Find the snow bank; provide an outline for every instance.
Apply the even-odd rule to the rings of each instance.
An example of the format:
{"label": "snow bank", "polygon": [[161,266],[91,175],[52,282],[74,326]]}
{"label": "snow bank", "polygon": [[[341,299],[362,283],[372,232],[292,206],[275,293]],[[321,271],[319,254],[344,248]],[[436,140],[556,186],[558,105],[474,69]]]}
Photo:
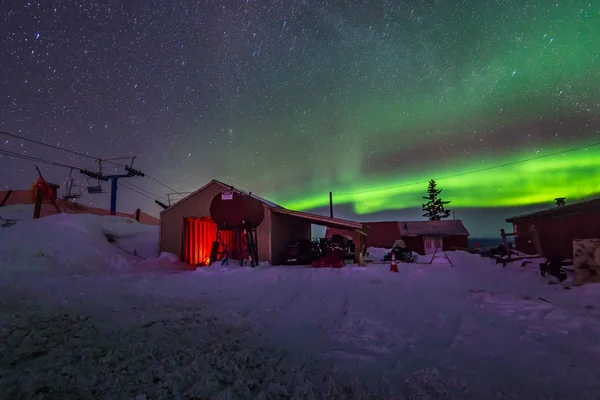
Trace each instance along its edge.
{"label": "snow bank", "polygon": [[387,254],[392,250],[390,249],[374,247],[368,247],[367,250],[368,256],[367,254],[366,260],[371,261],[383,261],[386,254]]}
{"label": "snow bank", "polygon": [[33,214],[34,210],[34,205],[26,204],[21,205],[13,205],[0,207],[0,217],[7,219],[15,219],[17,220],[32,219]]}
{"label": "snow bank", "polygon": [[[234,260],[189,272],[174,267],[178,257],[167,252],[156,258],[157,229],[126,218],[60,214],[36,220],[20,219],[15,226],[0,229],[0,392],[8,398],[35,398],[40,392],[56,398],[330,398],[356,399],[419,398],[488,399],[513,398],[596,398],[600,385],[596,377],[600,330],[600,283],[576,287],[548,284],[549,280],[540,276],[537,264],[510,263],[505,267],[488,258],[463,252],[439,253],[430,265],[426,255],[420,263],[400,263],[396,274],[384,263],[335,269],[298,266],[276,267],[263,263],[259,267],[239,266]],[[388,249],[368,249],[374,258],[383,259]],[[140,263],[141,258],[128,253],[135,252],[154,259]],[[154,267],[139,274],[141,263]],[[87,271],[108,271],[112,273],[81,274]],[[154,268],[159,263],[169,264],[167,269]]]}
{"label": "snow bank", "polygon": [[[158,243],[158,227],[140,224],[132,219],[114,216],[101,216],[86,214],[67,214],[63,213],[38,219],[19,218],[16,224],[10,227],[0,229],[0,269],[18,271],[33,270],[82,272],[91,271],[129,269],[132,265],[146,258],[156,258]],[[24,213],[24,206],[10,206],[1,208],[3,218],[16,218]],[[113,238],[114,243],[109,243],[107,237]]]}

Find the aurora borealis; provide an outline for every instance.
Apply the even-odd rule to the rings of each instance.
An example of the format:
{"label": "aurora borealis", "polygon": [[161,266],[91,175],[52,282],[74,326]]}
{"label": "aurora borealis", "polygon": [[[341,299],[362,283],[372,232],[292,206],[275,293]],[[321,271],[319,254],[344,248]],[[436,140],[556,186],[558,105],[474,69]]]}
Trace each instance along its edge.
{"label": "aurora borealis", "polygon": [[[179,191],[193,191],[213,177],[254,192],[292,209],[311,210],[328,205],[328,192],[333,190],[335,203],[344,206],[342,217],[368,219],[372,213],[389,212],[393,219],[402,215],[402,209],[419,207],[429,179],[436,179],[445,197],[471,226],[485,226],[485,209],[506,208],[506,218],[524,206],[552,204],[554,197],[567,197],[567,202],[600,193],[600,144],[600,79],[600,4],[588,1],[316,1],[240,1],[221,2],[155,1],[125,6],[120,2],[92,3],[60,2],[53,6],[25,3],[0,5],[2,45],[0,92],[1,129],[103,157],[138,154],[137,166]],[[27,164],[0,158],[3,186],[27,186],[31,179]],[[120,208],[131,209],[141,205],[152,213],[158,211],[151,199],[122,190]],[[43,155],[45,151],[2,139],[0,148]],[[166,188],[143,179],[135,184],[161,196]],[[55,151],[47,156],[91,167],[88,160],[71,159]],[[45,173],[62,181],[67,172],[46,166]],[[109,200],[89,197],[84,201],[104,205]]]}

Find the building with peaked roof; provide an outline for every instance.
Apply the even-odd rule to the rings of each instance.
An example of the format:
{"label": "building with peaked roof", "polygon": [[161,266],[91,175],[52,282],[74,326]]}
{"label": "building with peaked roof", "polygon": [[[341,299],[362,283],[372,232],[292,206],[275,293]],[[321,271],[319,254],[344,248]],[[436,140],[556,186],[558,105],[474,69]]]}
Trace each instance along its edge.
{"label": "building with peaked roof", "polygon": [[573,259],[573,239],[579,239],[600,238],[600,198],[592,199],[569,204],[565,204],[565,199],[559,198],[555,207],[527,214],[507,218],[505,222],[512,223],[515,236],[515,249],[528,254],[540,254],[547,258]]}
{"label": "building with peaked roof", "polygon": [[[362,223],[323,216],[315,214],[290,210],[254,194],[233,187],[217,180],[211,180],[210,182],[160,212],[160,228],[159,247],[161,252],[169,252],[177,255],[184,261],[194,265],[207,264],[213,243],[216,239],[217,228],[210,218],[210,206],[213,199],[223,192],[232,191],[253,197],[263,205],[264,213],[264,220],[257,228],[258,256],[260,261],[267,261],[273,265],[281,264],[285,259],[286,245],[292,241],[302,239],[311,239],[311,224],[343,229],[355,236],[358,244],[366,234]],[[194,221],[192,230],[187,227]],[[231,237],[227,244],[231,245]]]}
{"label": "building with peaked roof", "polygon": [[[392,248],[394,243],[398,239],[402,239],[411,250],[420,254],[429,254],[434,252],[438,249],[445,250],[449,250],[453,248],[464,248],[468,247],[468,239],[469,233],[461,220],[442,220],[438,221],[397,221],[363,222],[368,231],[367,245],[382,248]],[[327,228],[326,237],[329,238],[334,234],[348,235],[346,231],[337,229]]]}

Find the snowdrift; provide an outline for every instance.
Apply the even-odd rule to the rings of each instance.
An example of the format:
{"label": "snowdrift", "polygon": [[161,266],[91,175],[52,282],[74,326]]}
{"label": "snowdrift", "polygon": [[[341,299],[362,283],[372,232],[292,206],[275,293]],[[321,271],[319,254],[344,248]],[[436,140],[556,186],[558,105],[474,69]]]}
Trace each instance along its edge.
{"label": "snowdrift", "polygon": [[14,225],[0,229],[0,268],[4,270],[23,271],[34,269],[58,272],[63,271],[82,272],[130,269],[134,265],[148,258],[156,258],[158,250],[158,227],[139,223],[133,219],[116,216],[100,216],[88,214],[59,214],[38,219],[31,219],[30,206],[7,206],[0,209],[2,218],[17,220]]}

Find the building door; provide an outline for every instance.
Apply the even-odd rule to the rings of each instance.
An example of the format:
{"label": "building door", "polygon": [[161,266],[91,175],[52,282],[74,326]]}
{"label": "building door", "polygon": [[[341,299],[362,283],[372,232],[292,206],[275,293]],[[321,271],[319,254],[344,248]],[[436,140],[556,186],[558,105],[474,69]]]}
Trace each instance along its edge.
{"label": "building door", "polygon": [[422,240],[424,240],[424,244],[425,254],[433,254],[438,248],[438,252],[439,251],[443,249],[443,238],[439,237],[426,237]]}
{"label": "building door", "polygon": [[[185,263],[197,266],[201,265],[206,266],[209,264],[211,251],[213,242],[217,240],[217,225],[208,217],[198,218],[190,217],[184,219],[183,245],[182,258]],[[224,244],[228,250],[231,257],[232,253],[235,249],[235,233],[232,231],[221,231],[220,238],[222,242],[219,247],[219,253],[224,253]]]}

